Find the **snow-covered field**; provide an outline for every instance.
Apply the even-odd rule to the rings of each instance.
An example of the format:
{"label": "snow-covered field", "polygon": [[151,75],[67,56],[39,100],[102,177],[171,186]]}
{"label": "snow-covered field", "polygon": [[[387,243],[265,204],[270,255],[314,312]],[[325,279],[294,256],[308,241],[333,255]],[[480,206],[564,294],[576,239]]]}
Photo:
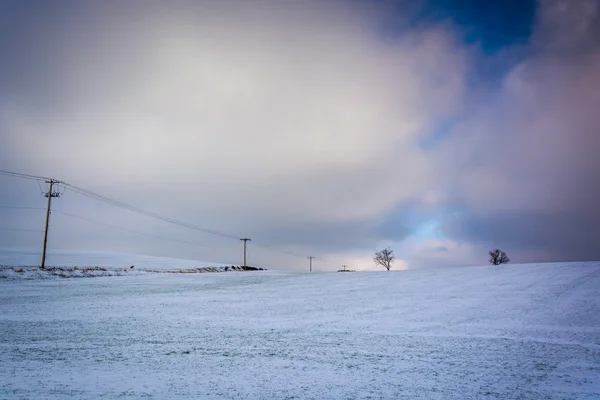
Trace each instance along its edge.
{"label": "snow-covered field", "polygon": [[192,260],[129,254],[101,253],[88,253],[68,251],[53,251],[48,253],[45,270],[40,269],[41,256],[39,251],[24,250],[0,249],[0,279],[21,280],[98,277],[104,276],[143,275],[148,273],[165,272],[181,272],[190,273],[213,272],[222,272],[231,267],[218,263],[209,263]]}
{"label": "snow-covered field", "polygon": [[295,273],[268,271],[178,275],[166,274],[30,281],[0,281],[0,399],[84,399],[107,398],[207,399],[600,399],[600,263],[563,264],[491,266],[388,272],[324,273]]}
{"label": "snow-covered field", "polygon": [[[138,269],[169,270],[189,269],[193,268],[217,266],[223,266],[226,264],[201,262],[193,260],[161,257],[133,254],[76,252],[72,251],[59,251],[53,250],[48,252],[46,262],[47,266],[63,267],[68,266],[87,267],[92,267],[97,266],[109,269],[118,269],[127,268],[132,265],[136,266]],[[41,251],[35,251],[27,249],[19,250],[0,248],[0,265],[17,267],[22,266],[39,266],[41,261]]]}

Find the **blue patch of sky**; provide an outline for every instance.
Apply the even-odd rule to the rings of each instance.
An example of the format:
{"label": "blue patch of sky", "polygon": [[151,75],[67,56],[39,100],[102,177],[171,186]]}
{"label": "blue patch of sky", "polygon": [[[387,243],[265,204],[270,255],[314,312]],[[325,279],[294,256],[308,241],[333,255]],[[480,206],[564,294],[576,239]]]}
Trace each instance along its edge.
{"label": "blue patch of sky", "polygon": [[379,235],[383,238],[393,241],[399,241],[410,240],[425,241],[443,238],[443,233],[440,227],[440,219],[443,216],[438,212],[433,212],[424,209],[415,203],[398,207],[390,212],[382,218],[378,226]]}
{"label": "blue patch of sky", "polygon": [[450,25],[466,45],[472,45],[478,47],[484,55],[492,55],[503,52],[506,48],[524,45],[529,41],[534,25],[536,10],[536,0],[370,0],[374,4],[384,7],[386,14],[386,18],[381,27],[380,34],[383,41],[391,41],[407,32],[440,24]]}
{"label": "blue patch of sky", "polygon": [[480,43],[484,51],[492,53],[504,47],[526,42],[529,38],[532,30],[535,14],[536,4],[535,0],[431,0],[432,7],[441,16],[445,15],[453,19],[462,29],[468,43]]}
{"label": "blue patch of sky", "polygon": [[[484,93],[480,88],[487,87],[487,92],[493,94],[507,72],[520,63],[528,54],[527,45],[534,26],[536,7],[536,0],[425,0],[409,11],[415,16],[407,23],[395,25],[391,22],[386,25],[385,35],[390,39],[416,27],[440,23],[449,23],[458,33],[464,44],[475,47],[477,56],[471,60],[473,69],[467,79],[469,89]],[[427,133],[419,145],[425,150],[433,149],[442,140],[447,137],[457,123],[461,120],[461,116],[453,116],[437,124],[432,131]],[[391,1],[398,5],[395,9],[398,13],[407,3],[403,1]],[[488,101],[484,95],[475,106],[483,104]]]}
{"label": "blue patch of sky", "polygon": [[413,233],[410,237],[416,240],[425,241],[438,240],[443,238],[442,234],[439,228],[439,222],[436,218],[428,221],[421,224]]}

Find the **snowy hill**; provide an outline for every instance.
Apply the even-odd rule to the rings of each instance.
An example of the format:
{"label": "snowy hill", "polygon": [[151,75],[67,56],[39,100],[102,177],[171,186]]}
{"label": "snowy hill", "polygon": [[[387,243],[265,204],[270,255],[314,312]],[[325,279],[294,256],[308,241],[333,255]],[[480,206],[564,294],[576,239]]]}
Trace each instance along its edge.
{"label": "snowy hill", "polygon": [[600,399],[600,262],[469,267],[391,272],[224,274],[171,275],[162,274],[75,280],[28,281],[0,281],[0,398],[137,398],[336,399],[344,398],[399,399]]}

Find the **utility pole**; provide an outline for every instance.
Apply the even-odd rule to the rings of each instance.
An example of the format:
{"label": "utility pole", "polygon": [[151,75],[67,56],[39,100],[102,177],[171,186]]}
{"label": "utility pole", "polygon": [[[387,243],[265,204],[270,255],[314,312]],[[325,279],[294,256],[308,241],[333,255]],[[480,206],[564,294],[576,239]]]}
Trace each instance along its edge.
{"label": "utility pole", "polygon": [[342,265],[344,271],[346,271],[346,269],[347,265]]}
{"label": "utility pole", "polygon": [[43,246],[43,251],[41,263],[41,269],[45,269],[45,264],[47,241],[49,224],[49,220],[51,211],[51,199],[54,197],[60,197],[60,192],[53,192],[53,185],[59,183],[59,181],[52,179],[44,181],[49,185],[49,191],[43,195],[48,198],[46,218],[44,239]]}
{"label": "utility pole", "polygon": [[244,265],[242,266],[246,267],[246,253],[247,241],[251,241],[251,239],[249,238],[241,238],[240,240],[244,242]]}
{"label": "utility pole", "polygon": [[307,257],[309,260],[309,271],[312,272],[312,260],[316,257],[312,256]]}

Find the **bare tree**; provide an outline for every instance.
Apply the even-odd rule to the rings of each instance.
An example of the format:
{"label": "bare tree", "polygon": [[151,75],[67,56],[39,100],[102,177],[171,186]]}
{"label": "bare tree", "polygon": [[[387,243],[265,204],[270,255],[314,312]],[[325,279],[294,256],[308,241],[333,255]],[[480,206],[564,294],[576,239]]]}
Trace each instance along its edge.
{"label": "bare tree", "polygon": [[491,264],[496,265],[505,264],[509,262],[510,260],[505,252],[499,249],[496,249],[489,251],[490,259],[491,260],[489,260]]}
{"label": "bare tree", "polygon": [[375,253],[374,260],[377,265],[381,265],[389,271],[391,268],[391,264],[395,261],[395,257],[392,250],[389,248],[387,248],[382,250]]}

